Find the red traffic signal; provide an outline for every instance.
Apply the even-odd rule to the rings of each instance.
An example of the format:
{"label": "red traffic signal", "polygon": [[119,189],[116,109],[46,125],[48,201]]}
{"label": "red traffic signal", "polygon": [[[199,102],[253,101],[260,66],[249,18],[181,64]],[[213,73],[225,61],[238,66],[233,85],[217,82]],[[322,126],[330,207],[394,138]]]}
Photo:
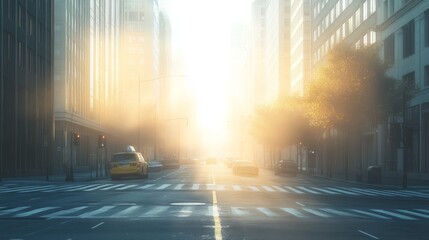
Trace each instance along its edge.
{"label": "red traffic signal", "polygon": [[73,141],[74,145],[78,146],[79,144],[80,146],[80,134],[75,133],[73,137]]}
{"label": "red traffic signal", "polygon": [[106,140],[107,140],[105,135],[101,135],[101,133],[98,137],[98,147],[101,148],[105,148],[106,146]]}

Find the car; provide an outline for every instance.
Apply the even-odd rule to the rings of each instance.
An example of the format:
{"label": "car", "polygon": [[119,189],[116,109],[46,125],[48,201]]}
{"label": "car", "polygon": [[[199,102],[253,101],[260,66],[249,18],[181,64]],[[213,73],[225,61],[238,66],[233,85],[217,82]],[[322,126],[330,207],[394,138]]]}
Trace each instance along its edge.
{"label": "car", "polygon": [[206,164],[217,164],[217,159],[213,157],[210,157],[206,159]]}
{"label": "car", "polygon": [[147,179],[149,175],[149,169],[148,164],[143,157],[141,153],[134,151],[128,151],[126,152],[122,152],[114,153],[111,160],[110,165],[110,175],[113,180],[124,177],[138,177],[142,178]]}
{"label": "car", "polygon": [[276,166],[274,170],[274,173],[277,175],[283,173],[294,177],[296,176],[298,171],[297,164],[292,160],[280,160]]}
{"label": "car", "polygon": [[158,172],[162,170],[163,169],[163,165],[157,160],[151,160],[150,162],[149,160],[148,169],[149,167],[149,172]]}
{"label": "car", "polygon": [[232,171],[234,175],[251,175],[258,176],[259,170],[259,169],[252,161],[242,160],[237,160],[232,162]]}

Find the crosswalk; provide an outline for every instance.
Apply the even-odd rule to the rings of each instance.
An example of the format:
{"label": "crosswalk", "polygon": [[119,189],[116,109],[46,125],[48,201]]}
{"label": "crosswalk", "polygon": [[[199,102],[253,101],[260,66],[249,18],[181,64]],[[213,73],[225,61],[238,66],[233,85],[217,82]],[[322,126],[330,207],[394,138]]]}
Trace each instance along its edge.
{"label": "crosswalk", "polygon": [[[33,218],[54,219],[71,218],[75,219],[84,218],[104,218],[108,219],[127,218],[131,219],[146,218],[177,218],[200,217],[212,217],[213,213],[213,206],[209,204],[205,205],[191,206],[178,206],[172,205],[160,206],[120,205],[96,206],[92,205],[63,207],[57,206],[45,206],[41,207],[27,206],[12,207],[0,206],[0,218]],[[320,208],[302,207],[298,208],[286,207],[257,207],[219,206],[217,209],[220,217],[249,218],[273,218],[296,219],[302,219],[321,218],[325,219],[336,218],[354,218],[376,220],[393,220],[416,221],[429,221],[429,210],[420,208],[412,209],[350,209]]]}
{"label": "crosswalk", "polygon": [[114,183],[100,183],[96,184],[79,184],[57,185],[53,184],[41,185],[18,185],[0,186],[0,194],[15,193],[37,193],[68,192],[83,192],[106,191],[124,191],[128,190],[149,191],[164,191],[168,190],[177,191],[225,191],[248,192],[280,193],[306,195],[304,194],[317,195],[339,195],[350,196],[391,197],[414,198],[420,198],[429,199],[429,194],[423,191],[411,190],[393,190],[370,188],[344,187],[320,187],[298,186],[274,185],[239,185],[235,184],[231,185],[214,184],[192,183],[187,184],[181,183],[176,184],[170,183],[152,183],[136,184]]}

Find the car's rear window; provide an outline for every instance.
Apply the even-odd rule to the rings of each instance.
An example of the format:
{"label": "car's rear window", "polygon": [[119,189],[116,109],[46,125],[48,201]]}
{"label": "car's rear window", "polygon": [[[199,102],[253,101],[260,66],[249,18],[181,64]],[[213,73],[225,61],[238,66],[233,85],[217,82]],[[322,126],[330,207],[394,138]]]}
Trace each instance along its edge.
{"label": "car's rear window", "polygon": [[116,162],[129,161],[136,161],[137,157],[135,154],[131,153],[125,153],[123,154],[117,154],[113,155],[112,160],[112,162]]}

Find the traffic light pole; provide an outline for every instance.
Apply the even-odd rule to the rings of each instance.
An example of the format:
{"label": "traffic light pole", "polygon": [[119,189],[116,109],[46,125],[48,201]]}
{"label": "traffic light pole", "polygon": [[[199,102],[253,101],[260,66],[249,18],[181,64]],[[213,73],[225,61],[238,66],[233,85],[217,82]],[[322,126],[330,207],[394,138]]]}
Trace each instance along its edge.
{"label": "traffic light pole", "polygon": [[70,147],[70,155],[69,170],[65,180],[68,181],[74,181],[73,170],[73,162],[72,157],[74,141],[74,134],[69,134],[71,135],[70,137],[71,139],[70,144],[71,142]]}

